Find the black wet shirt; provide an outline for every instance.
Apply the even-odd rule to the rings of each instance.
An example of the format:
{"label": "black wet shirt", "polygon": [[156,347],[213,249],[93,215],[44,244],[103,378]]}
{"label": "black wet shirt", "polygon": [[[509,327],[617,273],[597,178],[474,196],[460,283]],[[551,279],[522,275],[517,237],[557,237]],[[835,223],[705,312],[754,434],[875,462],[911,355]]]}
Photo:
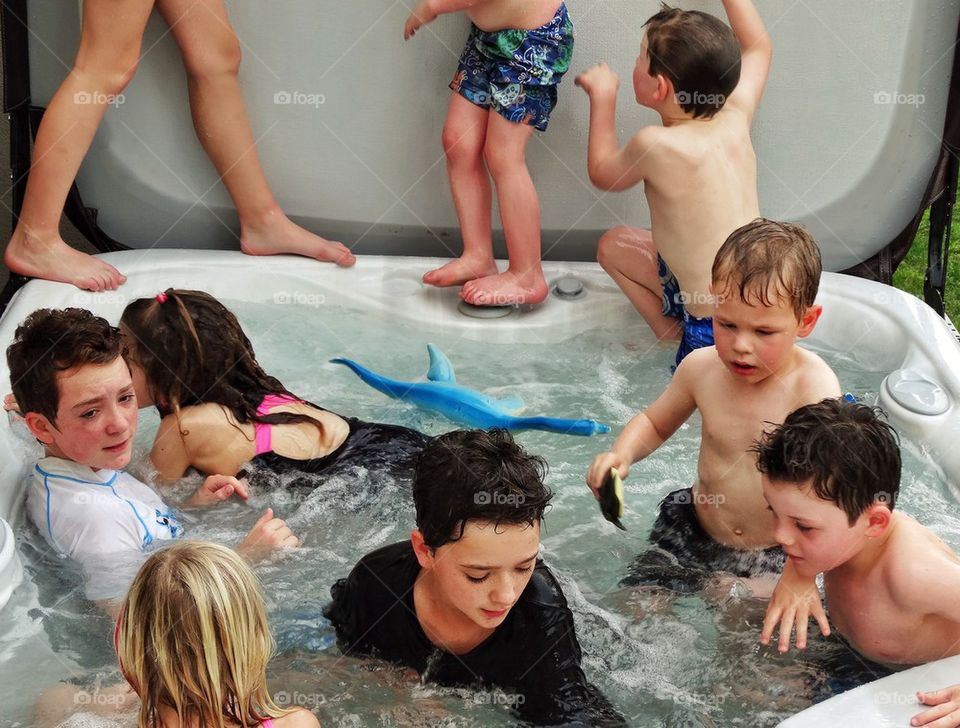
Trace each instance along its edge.
{"label": "black wet shirt", "polygon": [[569,725],[622,726],[626,723],[594,686],[587,682],[581,667],[581,650],[575,634],[572,616],[556,578],[539,559],[529,583],[503,622],[486,640],[466,654],[455,655],[431,644],[415,615],[413,589],[420,567],[409,540],[381,548],[363,557],[347,578],[336,581],[331,590],[333,601],[324,611],[336,629],[340,647],[345,653],[364,654],[413,667],[424,680],[447,686],[498,687],[506,693],[506,701],[526,720],[539,725]]}

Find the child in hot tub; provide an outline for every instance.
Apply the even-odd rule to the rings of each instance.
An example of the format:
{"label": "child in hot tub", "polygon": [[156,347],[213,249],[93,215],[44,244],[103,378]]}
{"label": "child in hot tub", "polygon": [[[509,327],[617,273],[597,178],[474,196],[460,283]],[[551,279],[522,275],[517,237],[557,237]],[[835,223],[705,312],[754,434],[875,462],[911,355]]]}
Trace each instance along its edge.
{"label": "child in hot tub", "polygon": [[125,308],[120,322],[140,406],[156,405],[162,417],[150,457],[162,480],[173,481],[183,476],[191,466],[204,473],[219,473],[235,476],[249,461],[276,473],[304,473],[292,482],[314,486],[319,475],[327,476],[354,464],[396,477],[412,471],[413,462],[430,438],[414,429],[387,424],[371,423],[333,413],[297,397],[260,367],[250,342],[233,313],[211,295],[200,291],[169,289],[155,297],[134,300]]}
{"label": "child in hot tub", "polygon": [[[17,329],[7,357],[13,391],[29,430],[45,446],[45,456],[35,465],[27,493],[27,514],[53,549],[78,563],[84,575],[86,596],[111,613],[115,607],[113,600],[124,592],[147,550],[182,536],[184,529],[175,513],[151,488],[122,470],[129,464],[137,425],[137,401],[119,330],[86,310],[74,308],[62,310],[41,309],[31,314]],[[297,546],[298,541],[286,524],[267,509],[238,549],[251,556],[265,547]],[[183,505],[193,507],[209,506],[235,495],[246,498],[246,485],[230,476],[211,475]]]}

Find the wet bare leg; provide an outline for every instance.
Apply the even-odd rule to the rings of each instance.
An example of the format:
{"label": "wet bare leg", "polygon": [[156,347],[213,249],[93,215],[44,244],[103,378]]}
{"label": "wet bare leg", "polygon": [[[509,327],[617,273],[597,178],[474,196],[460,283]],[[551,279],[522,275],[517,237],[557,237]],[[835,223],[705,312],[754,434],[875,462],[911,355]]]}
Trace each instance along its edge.
{"label": "wet bare leg", "polygon": [[540,261],[540,214],[537,193],[525,161],[526,146],[534,131],[532,126],[510,122],[495,112],[490,110],[484,154],[487,166],[494,180],[510,263],[507,271],[470,281],[462,288],[461,297],[467,302],[476,305],[538,304],[546,298],[547,288]]}
{"label": "wet bare leg", "polygon": [[24,202],[19,221],[4,254],[4,261],[10,270],[23,275],[69,283],[88,290],[115,289],[127,279],[113,266],[69,247],[59,235],[59,223],[68,192],[105,112],[135,74],[143,31],[153,4],[151,0],[88,0],[84,3],[80,44],[73,68],[50,102],[38,131]]}
{"label": "wet bare leg", "polygon": [[243,252],[253,255],[296,254],[345,266],[353,265],[355,257],[343,243],[328,240],[297,225],[286,216],[275,199],[261,167],[237,77],[240,61],[240,47],[225,10],[223,0],[157,0],[158,9],[168,24],[181,50],[186,71],[194,125],[199,139],[218,172],[237,208],[241,227],[240,241]]}
{"label": "wet bare leg", "polygon": [[620,226],[607,231],[601,238],[598,247],[598,261],[604,269],[614,280],[648,324],[659,340],[680,340],[683,332],[682,320],[663,314],[662,287],[659,276],[656,247],[649,230]]}
{"label": "wet bare leg", "polygon": [[483,150],[487,132],[488,111],[468,101],[457,93],[452,93],[442,136],[451,191],[464,244],[462,256],[423,276],[423,283],[441,287],[460,285],[473,279],[497,273],[492,251],[491,210],[492,200],[489,176],[483,158]]}

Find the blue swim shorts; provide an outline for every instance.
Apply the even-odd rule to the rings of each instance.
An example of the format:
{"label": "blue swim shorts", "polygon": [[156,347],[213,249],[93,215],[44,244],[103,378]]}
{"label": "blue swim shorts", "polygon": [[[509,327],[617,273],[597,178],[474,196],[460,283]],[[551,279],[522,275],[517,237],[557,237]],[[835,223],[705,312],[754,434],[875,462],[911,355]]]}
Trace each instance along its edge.
{"label": "blue swim shorts", "polygon": [[676,356],[674,370],[687,355],[693,350],[714,345],[713,321],[711,317],[696,317],[689,314],[684,307],[679,283],[662,258],[658,254],[658,271],[662,287],[663,304],[662,311],[664,315],[680,319],[684,322],[682,338]]}
{"label": "blue swim shorts", "polygon": [[531,125],[542,132],[546,130],[550,114],[557,103],[557,86],[570,65],[574,45],[573,28],[565,5],[561,4],[553,20],[534,30],[508,29],[489,33],[473,26],[460,60],[456,74],[448,87],[475,105],[492,109],[511,122]]}

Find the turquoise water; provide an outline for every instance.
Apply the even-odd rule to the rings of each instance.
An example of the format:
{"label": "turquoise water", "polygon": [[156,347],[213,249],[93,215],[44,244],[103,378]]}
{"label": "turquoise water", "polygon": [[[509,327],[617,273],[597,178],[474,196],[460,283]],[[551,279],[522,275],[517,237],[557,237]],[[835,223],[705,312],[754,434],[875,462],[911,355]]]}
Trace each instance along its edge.
{"label": "turquoise water", "polygon": [[[587,675],[636,726],[768,726],[830,695],[833,689],[823,663],[846,653],[840,646],[817,638],[805,655],[782,656],[756,646],[765,603],[724,582],[702,594],[678,597],[653,587],[623,589],[617,585],[635,555],[648,548],[647,535],[662,496],[694,480],[699,427],[696,416],[653,456],[633,467],[626,486],[625,534],[603,520],[582,479],[593,455],[609,447],[625,421],[659,394],[668,381],[673,349],[656,343],[641,323],[627,331],[597,328],[555,345],[537,341],[517,346],[512,335],[476,343],[450,331],[389,321],[330,305],[315,308],[227,303],[241,318],[265,368],[296,393],[333,410],[365,419],[407,425],[436,435],[455,426],[444,419],[387,398],[363,384],[347,368],[327,363],[334,355],[352,358],[375,370],[400,379],[422,379],[428,367],[426,343],[434,343],[447,353],[461,382],[493,396],[519,395],[526,401],[526,414],[595,418],[613,426],[612,434],[583,439],[539,432],[518,433],[520,443],[550,463],[548,483],[556,494],[543,531],[544,558],[561,580],[575,615]],[[286,518],[303,541],[303,548],[258,567],[281,652],[271,669],[278,702],[312,708],[324,725],[512,725],[500,695],[422,686],[404,669],[340,656],[319,616],[332,584],[369,550],[408,537],[414,522],[405,484],[393,483],[371,500],[361,470],[303,498],[287,492],[255,493],[248,504],[233,503],[188,518],[188,535],[236,543],[268,504]],[[28,578],[0,616],[0,726],[30,725],[29,711],[39,692],[61,680],[75,680],[96,701],[95,680],[118,680],[110,643],[111,624],[83,599],[78,580],[59,567],[29,527],[17,529]],[[960,548],[960,520],[945,481],[917,446],[907,443],[901,504],[955,548]],[[821,352],[839,372],[843,388],[872,403],[884,374],[857,371],[837,353]],[[137,459],[142,469],[157,421],[156,412],[142,412]]]}

